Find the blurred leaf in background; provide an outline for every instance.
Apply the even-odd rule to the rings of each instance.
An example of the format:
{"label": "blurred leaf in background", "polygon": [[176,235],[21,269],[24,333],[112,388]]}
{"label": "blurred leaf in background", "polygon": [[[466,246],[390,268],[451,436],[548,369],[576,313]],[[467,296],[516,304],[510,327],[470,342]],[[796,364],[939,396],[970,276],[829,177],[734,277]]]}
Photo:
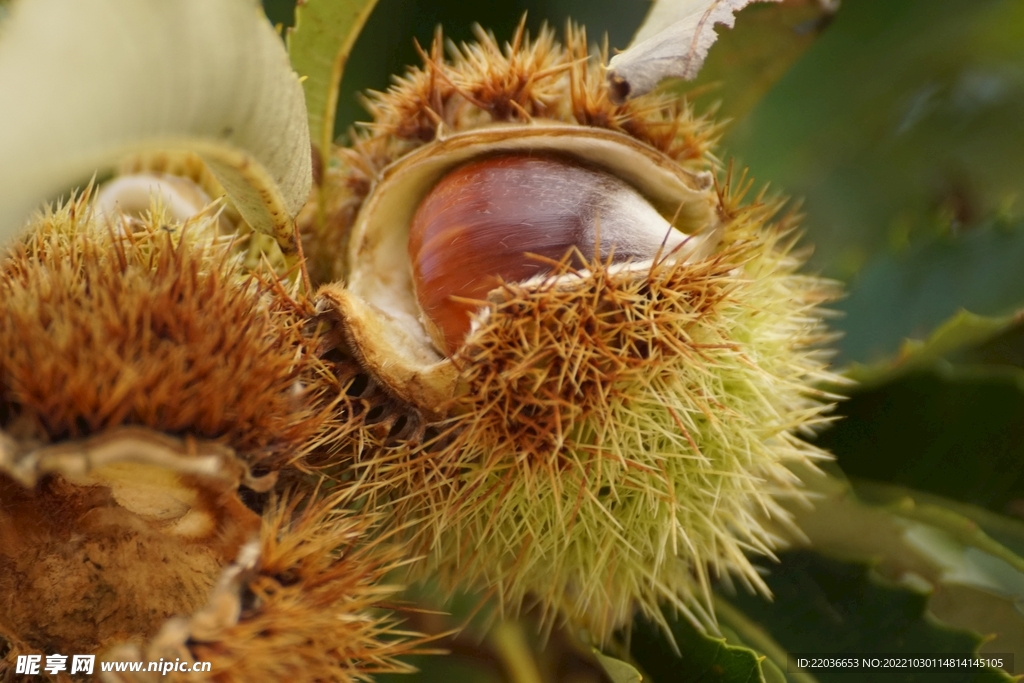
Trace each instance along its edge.
{"label": "blurred leaf in background", "polygon": [[1024,219],[1009,223],[994,219],[969,228],[932,236],[919,236],[913,243],[899,250],[882,249],[854,278],[848,296],[838,305],[845,315],[838,323],[846,333],[840,344],[848,360],[869,361],[890,356],[904,338],[923,339],[961,308],[983,315],[1001,315],[1014,311],[1024,303],[1024,280],[1021,276],[1021,266],[1024,262]]}
{"label": "blurred leaf in background", "polygon": [[[816,249],[812,263],[827,274],[851,280],[849,298],[838,306],[849,315],[837,325],[848,333],[841,345],[847,359],[866,361],[894,352],[903,336],[922,336],[962,305],[987,313],[1005,312],[1024,301],[1017,273],[1020,261],[997,253],[1024,248],[1019,219],[1024,212],[1024,155],[1013,151],[1024,149],[1024,3],[1014,0],[847,0],[821,37],[746,118],[735,124],[723,144],[751,168],[755,177],[805,201],[807,239]],[[955,284],[939,286],[952,270]]]}
{"label": "blurred leaf in background", "polygon": [[758,683],[765,680],[762,671],[762,655],[748,647],[733,633],[726,637],[702,633],[681,617],[669,618],[672,641],[661,631],[661,627],[641,618],[635,622],[632,637],[631,655],[649,676],[655,681],[671,681],[677,677],[681,667],[696,680],[712,683]]}
{"label": "blurred leaf in background", "polygon": [[1020,354],[1020,324],[975,351],[965,350],[961,356],[965,363],[941,359],[885,383],[854,392],[852,398],[839,406],[840,420],[820,437],[817,443],[835,454],[844,473],[876,481],[893,482],[1018,517],[1024,517],[1024,369],[1007,364],[970,362],[975,354],[996,354],[996,345]]}

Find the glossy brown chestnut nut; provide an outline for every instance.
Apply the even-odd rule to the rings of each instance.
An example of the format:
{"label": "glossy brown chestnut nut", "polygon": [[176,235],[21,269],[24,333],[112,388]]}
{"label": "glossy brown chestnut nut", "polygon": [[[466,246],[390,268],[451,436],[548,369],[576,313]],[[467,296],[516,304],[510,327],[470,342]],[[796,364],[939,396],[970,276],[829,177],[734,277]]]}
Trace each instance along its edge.
{"label": "glossy brown chestnut nut", "polygon": [[483,305],[487,294],[503,282],[522,282],[551,271],[552,263],[571,256],[574,247],[588,260],[597,256],[617,262],[647,260],[680,244],[687,236],[676,229],[633,188],[611,175],[559,157],[509,154],[473,161],[451,171],[430,190],[417,209],[410,228],[408,247],[415,291],[429,334],[440,350],[449,355],[461,345],[471,327],[471,315]]}

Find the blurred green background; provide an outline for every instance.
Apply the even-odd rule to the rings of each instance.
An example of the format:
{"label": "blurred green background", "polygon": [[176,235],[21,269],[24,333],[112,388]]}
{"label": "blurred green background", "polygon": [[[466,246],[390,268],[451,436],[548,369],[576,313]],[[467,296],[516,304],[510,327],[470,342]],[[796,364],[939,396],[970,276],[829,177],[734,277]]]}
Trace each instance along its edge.
{"label": "blurred green background", "polygon": [[[840,303],[841,361],[873,361],[894,353],[904,337],[922,337],[961,307],[985,314],[1006,313],[1024,299],[1024,196],[1024,3],[1017,0],[845,0],[831,23],[822,19],[814,2],[787,0],[785,8],[755,3],[742,12],[737,27],[716,45],[697,86],[703,107],[720,100],[722,116],[734,119],[722,142],[721,157],[751,167],[754,178],[803,201],[808,245],[813,245],[812,269],[849,282],[848,297]],[[390,75],[417,61],[413,40],[428,44],[438,23],[456,42],[470,39],[474,21],[506,40],[525,11],[532,31],[545,22],[560,28],[569,17],[585,24],[593,41],[607,34],[612,48],[624,48],[649,7],[644,0],[523,0],[477,3],[460,0],[380,0],[350,59],[339,103],[338,135],[364,117],[356,92],[387,87]],[[293,1],[264,0],[272,21],[291,24]]]}

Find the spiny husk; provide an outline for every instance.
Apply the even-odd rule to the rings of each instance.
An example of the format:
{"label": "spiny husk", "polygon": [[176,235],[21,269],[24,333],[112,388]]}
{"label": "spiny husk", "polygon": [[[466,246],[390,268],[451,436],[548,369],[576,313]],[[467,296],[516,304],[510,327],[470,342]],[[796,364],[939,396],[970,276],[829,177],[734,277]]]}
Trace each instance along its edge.
{"label": "spiny husk", "polygon": [[242,502],[241,485],[254,508],[279,479],[299,491],[310,488],[296,471],[309,467],[303,458],[346,431],[346,398],[340,392],[350,361],[338,353],[325,361],[328,343],[318,326],[310,323],[311,305],[271,272],[249,273],[231,241],[215,237],[216,206],[181,224],[170,222],[158,202],[143,216],[96,218],[87,193],[37,217],[33,232],[0,262],[0,389],[0,423],[0,511],[0,639],[8,645],[0,673],[10,668],[18,654],[105,653],[117,642],[148,640],[185,618],[196,657],[216,663],[213,680],[253,680],[280,670],[282,680],[364,680],[371,672],[405,670],[394,658],[416,648],[416,639],[398,629],[394,619],[376,610],[396,590],[381,580],[400,561],[396,550],[371,539],[371,519],[335,513],[336,499],[298,504],[299,493],[272,506],[262,522],[262,540],[223,620],[224,592],[211,591],[248,539],[260,536],[261,518]]}
{"label": "spiny husk", "polygon": [[[324,286],[316,303],[339,345],[360,361],[367,377],[349,385],[351,395],[388,396],[351,422],[356,429],[339,449],[355,455],[353,489],[409,527],[409,548],[427,559],[411,567],[412,578],[437,577],[446,588],[472,587],[492,591],[508,613],[536,604],[547,628],[562,619],[587,628],[596,642],[605,642],[639,610],[664,624],[660,606],[668,602],[698,625],[714,626],[709,585],[717,577],[768,592],[747,553],[771,557],[779,542],[768,529],[789,519],[778,499],[804,496],[788,465],[828,457],[798,437],[814,431],[835,398],[814,388],[837,379],[828,369],[822,305],[836,296],[835,284],[800,273],[792,215],[771,223],[782,201],[740,202],[749,186],[712,188],[684,180],[692,194],[676,196],[678,208],[705,207],[683,228],[701,248],[659,255],[651,262],[613,265],[584,252],[552,265],[551,275],[499,287],[477,315],[464,345],[445,360],[426,346],[406,273],[403,215],[411,216],[431,180],[461,162],[469,140],[480,156],[516,146],[549,151],[552,139],[575,135],[580,144],[556,152],[621,177],[666,215],[665,199],[644,185],[643,165],[627,153],[602,159],[577,153],[602,139],[658,158],[652,171],[670,167],[692,179],[718,170],[711,149],[719,129],[679,100],[647,96],[616,106],[608,97],[601,65],[590,59],[582,32],[569,28],[565,49],[546,31],[531,43],[521,29],[506,50],[481,31],[479,44],[453,48],[450,62],[443,59],[440,35],[418,68],[369,100],[374,120],[339,156],[343,163],[324,180],[335,194],[312,252],[348,282]],[[414,171],[424,160],[437,166],[420,177]],[[350,230],[353,244],[337,249]],[[383,244],[393,250],[376,261]]]}
{"label": "spiny husk", "polygon": [[[412,671],[396,657],[424,651],[424,638],[403,629],[386,604],[401,587],[387,583],[385,576],[403,563],[401,549],[374,535],[374,516],[339,511],[337,495],[305,500],[288,495],[273,500],[265,513],[260,542],[244,550],[237,563],[227,569],[206,607],[189,618],[169,621],[143,652],[131,645],[111,652],[107,659],[210,661],[209,673],[170,673],[167,680],[214,681],[226,683],[260,680],[331,681],[369,681],[374,673]],[[141,683],[151,680],[142,674],[119,679]]]}
{"label": "spiny husk", "polygon": [[411,69],[386,92],[372,92],[365,102],[374,120],[352,135],[352,146],[335,150],[339,163],[329,167],[323,182],[327,198],[322,222],[318,204],[311,201],[298,219],[315,283],[345,278],[348,274],[347,237],[363,200],[384,169],[410,152],[455,133],[484,128],[494,124],[531,124],[535,122],[551,122],[578,126],[580,131],[599,129],[629,136],[671,159],[689,172],[701,172],[718,163],[711,151],[722,130],[712,118],[696,114],[686,102],[676,97],[651,95],[616,105],[609,99],[602,64],[607,62],[607,48],[594,60],[583,28],[567,25],[564,47],[556,41],[554,31],[544,27],[534,41],[527,35],[523,21],[510,44],[503,48],[492,34],[476,27],[477,43],[458,45],[447,43],[450,59],[445,59],[445,41],[439,29],[428,52],[421,50],[424,66]]}
{"label": "spiny husk", "polygon": [[493,589],[510,612],[537,602],[549,626],[561,617],[585,625],[600,643],[629,620],[635,608],[660,621],[659,602],[669,602],[698,624],[711,625],[710,582],[715,577],[736,577],[749,588],[768,592],[746,553],[770,556],[777,544],[763,520],[786,524],[789,518],[776,499],[804,496],[786,463],[809,462],[827,456],[797,437],[819,423],[831,397],[811,387],[836,378],[826,369],[827,355],[814,349],[829,337],[822,326],[819,306],[837,294],[833,284],[795,272],[802,259],[793,253],[794,236],[788,222],[766,225],[778,202],[738,208],[736,197],[723,196],[724,238],[717,254],[695,262],[668,259],[622,267],[592,261],[587,271],[574,271],[564,261],[550,277],[524,284],[508,284],[492,293],[490,309],[479,316],[465,345],[453,358],[467,389],[445,408],[453,417],[426,427],[426,441],[405,451],[386,448],[365,461],[367,481],[390,481],[399,518],[420,517],[424,521],[413,547],[430,558],[412,570],[415,577],[438,575],[450,589],[465,584]]}
{"label": "spiny husk", "polygon": [[[116,641],[151,634],[168,615],[193,611],[203,603],[221,568],[230,561],[249,534],[258,532],[259,518],[237,498],[241,469],[226,482],[202,466],[205,460],[191,441],[179,445],[159,432],[226,439],[245,449],[253,462],[306,440],[319,428],[312,405],[296,399],[295,335],[255,288],[246,284],[222,245],[194,243],[190,232],[208,237],[217,213],[204,211],[188,226],[170,225],[159,206],[143,220],[102,222],[94,219],[87,193],[37,217],[30,236],[11,250],[0,265],[0,389],[0,421],[12,435],[0,466],[3,503],[5,601],[3,634],[16,650],[93,652]],[[246,351],[266,352],[275,342],[293,344],[270,362],[288,369],[276,385],[261,375],[246,383]],[[284,418],[246,408],[238,387],[290,413]],[[281,437],[251,432],[260,427],[288,428],[287,417],[298,418],[301,427]],[[232,450],[216,445],[224,462],[236,462]],[[239,325],[235,336],[219,325],[229,321]]]}
{"label": "spiny husk", "polygon": [[125,424],[143,425],[162,432],[220,439],[250,459],[278,463],[298,457],[329,419],[335,382],[315,357],[316,335],[306,337],[304,313],[271,275],[261,280],[246,273],[225,240],[192,239],[192,235],[210,235],[203,225],[217,219],[216,212],[205,212],[180,228],[163,229],[167,223],[158,208],[142,219],[120,225],[93,220],[87,194],[37,218],[31,234],[11,251],[0,267],[0,386],[3,390],[4,425],[24,436],[50,441],[80,437]]}
{"label": "spiny husk", "polygon": [[[318,292],[317,309],[323,324],[330,328],[328,348],[346,360],[335,367],[347,397],[347,436],[331,445],[335,451],[362,453],[420,438],[441,405],[424,405],[449,398],[456,386],[448,360],[440,358],[416,318],[409,265],[384,264],[376,276],[409,281],[408,291],[387,308],[402,312],[400,330],[367,309],[367,301],[337,280],[351,274],[357,263],[369,282],[377,264],[358,243],[349,248],[348,239],[372,189],[407,176],[407,157],[432,167],[399,189],[400,197],[381,196],[381,205],[402,204],[411,211],[419,199],[403,193],[425,191],[424,183],[465,157],[468,148],[497,144],[522,145],[522,132],[532,133],[540,145],[551,131],[557,153],[575,155],[569,137],[580,137],[581,146],[603,145],[618,162],[629,164],[635,181],[643,178],[642,158],[654,163],[663,179],[655,190],[671,214],[699,194],[700,213],[716,209],[709,170],[717,163],[710,151],[720,129],[710,118],[699,116],[680,98],[651,96],[616,105],[608,98],[602,68],[588,51],[584,30],[569,25],[564,48],[547,28],[532,42],[521,25],[511,45],[502,48],[491,34],[478,29],[479,44],[450,46],[451,60],[443,59],[444,39],[438,32],[421,68],[413,68],[386,93],[372,93],[367,103],[375,120],[354,134],[353,146],[334,150],[337,160],[320,181],[324,206],[311,199],[297,220],[307,246],[308,267],[314,282],[335,280]],[[410,340],[402,363],[394,362],[392,348],[400,336]],[[363,371],[352,372],[352,359],[363,354]],[[404,235],[409,226],[378,222]],[[361,343],[359,337],[383,339],[387,344]],[[603,166],[592,148],[586,162]],[[380,234],[367,234],[369,242],[382,242]],[[440,166],[430,146],[441,148]],[[373,374],[386,367],[389,378]],[[399,387],[394,379],[412,378]],[[385,236],[391,247],[396,239]]]}
{"label": "spiny husk", "polygon": [[532,42],[525,30],[525,17],[510,44],[502,48],[492,34],[476,27],[477,43],[458,45],[448,42],[449,60],[444,57],[445,42],[439,29],[428,53],[421,50],[424,67],[411,69],[385,93],[374,93],[365,101],[374,121],[366,126],[370,134],[360,139],[356,149],[368,157],[377,168],[445,134],[500,122],[529,122],[538,118],[622,132],[697,170],[706,167],[720,129],[711,119],[698,116],[677,97],[647,97],[616,105],[609,99],[602,65],[607,62],[607,48],[594,60],[583,28],[567,25],[564,47],[556,41],[554,31],[545,27]]}

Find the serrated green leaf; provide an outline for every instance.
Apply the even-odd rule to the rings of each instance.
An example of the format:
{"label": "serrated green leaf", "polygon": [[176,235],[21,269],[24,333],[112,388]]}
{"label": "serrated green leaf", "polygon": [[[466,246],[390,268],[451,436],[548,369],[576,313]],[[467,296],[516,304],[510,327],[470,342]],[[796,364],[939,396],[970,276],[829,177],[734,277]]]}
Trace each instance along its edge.
{"label": "serrated green leaf", "polygon": [[995,335],[975,345],[966,346],[949,355],[950,362],[966,365],[1007,366],[1019,368],[1024,368],[1024,310],[1016,316],[1015,323],[1000,331]]}
{"label": "serrated green leaf", "polygon": [[768,683],[762,674],[761,663],[764,656],[748,647],[729,643],[726,638],[703,633],[684,618],[676,618],[669,621],[675,645],[668,639],[660,627],[640,618],[634,624],[631,642],[631,655],[644,672],[650,676],[653,683],[669,683],[679,680],[692,681],[702,683]]}
{"label": "serrated green leaf", "polygon": [[593,653],[612,683],[640,683],[643,679],[642,675],[631,665],[621,660],[606,655],[602,653],[597,649],[593,649]]}
{"label": "serrated green leaf", "polygon": [[[775,608],[799,622],[828,617],[850,630],[842,637],[824,625],[820,634],[812,629],[807,636],[822,635],[821,647],[807,651],[856,654],[865,652],[908,653],[959,652],[1014,653],[1017,658],[1024,658],[1024,617],[1017,608],[1024,591],[1024,561],[990,537],[975,522],[942,505],[942,500],[915,501],[890,495],[883,506],[864,503],[839,479],[801,472],[815,499],[815,509],[794,505],[792,510],[805,538],[792,538],[794,545],[805,545],[834,559],[821,561],[854,568],[828,579],[828,588],[836,595],[845,595],[846,612],[839,618],[827,599],[806,600],[806,586],[776,593]],[[760,675],[765,682],[782,673],[790,683],[798,681],[800,673],[787,670],[786,653],[800,652],[787,634],[792,625],[763,620],[746,608],[745,597],[739,597],[741,611],[730,613],[728,601],[716,606],[723,633],[731,636],[729,642],[768,657],[761,660]],[[651,626],[635,625],[633,639],[633,657],[656,682],[676,670],[689,673],[682,661],[672,659],[670,645]],[[706,641],[685,622],[672,623],[676,641],[690,647]],[[786,566],[792,557],[803,557],[800,553],[786,553],[781,565],[767,564],[769,576],[800,576],[804,570]],[[864,587],[868,565],[894,585],[875,584],[870,590]],[[821,683],[843,679],[816,671],[808,673]],[[907,680],[973,680],[975,674],[957,679],[930,678],[931,673]],[[994,672],[979,679],[1009,680],[1004,674]],[[942,623],[923,617],[926,606]],[[903,680],[852,677],[845,680]],[[815,564],[813,557],[799,562]],[[891,619],[882,618],[891,607]]]}
{"label": "serrated green leaf", "polygon": [[182,0],[170,3],[141,0],[25,0],[13,4],[0,32],[0,183],[0,240],[7,241],[21,229],[28,214],[43,202],[139,149],[187,149],[201,154],[249,225],[275,236],[286,250],[294,246],[293,219],[308,197],[311,175],[308,129],[302,91],[279,38],[254,0]]}
{"label": "serrated green leaf", "polygon": [[327,160],[333,135],[339,88],[346,62],[356,40],[378,0],[306,0],[297,5],[295,13],[295,25],[288,33],[288,49],[293,67],[304,78],[303,85],[309,116],[310,136]]}
{"label": "serrated green leaf", "polygon": [[761,662],[762,675],[767,683],[818,683],[814,676],[806,672],[790,670],[785,651],[772,636],[717,594],[715,600],[715,612],[722,631],[730,643],[748,647],[763,655]]}
{"label": "serrated green leaf", "polygon": [[1013,652],[1018,657],[1024,657],[1024,617],[1019,608],[1023,588],[1024,522],[994,514],[986,510],[920,492],[871,482],[857,481],[855,485],[858,495],[885,504],[902,515],[931,523],[962,543],[972,547],[966,551],[969,560],[976,561],[978,549],[1004,562],[1005,567],[986,559],[979,563],[996,585],[995,591],[957,584],[947,580],[935,587],[929,600],[929,609],[945,623],[980,633],[991,634],[991,639],[978,650],[983,653]]}
{"label": "serrated green leaf", "polygon": [[655,682],[680,680],[707,681],[749,681],[753,683],[818,683],[813,676],[804,672],[788,672],[786,653],[771,636],[718,596],[715,598],[715,609],[721,636],[710,636],[700,632],[678,615],[667,619],[681,655],[676,655],[672,644],[662,630],[644,621],[637,621],[632,632],[632,649],[634,656],[648,670],[658,672],[652,675]]}
{"label": "serrated green leaf", "polygon": [[[776,638],[788,653],[860,656],[871,653],[912,654],[969,654],[974,652],[983,638],[935,625],[925,615],[927,596],[884,585],[870,578],[869,567],[832,560],[805,551],[782,554],[780,564],[772,566],[766,579],[775,599],[769,602],[760,597],[743,594],[730,598],[730,602]],[[868,672],[859,667],[846,669],[820,668],[811,672],[822,683],[859,682],[869,680],[873,683],[910,683],[916,681],[959,683],[969,681],[977,674],[961,670],[933,669],[926,671],[872,669]]]}
{"label": "serrated green leaf", "polygon": [[895,582],[931,592],[929,608],[947,624],[988,636],[989,640],[981,648],[987,653],[1013,652],[1017,658],[1024,657],[1024,615],[1016,608],[1024,594],[1024,575],[1020,558],[985,533],[980,527],[943,504],[942,499],[930,497],[928,503],[917,504],[911,496],[875,495],[887,501],[885,505],[873,505],[860,500],[844,481],[803,472],[801,476],[815,494],[814,510],[792,505],[796,522],[806,537],[793,539],[794,545],[812,548],[818,552],[843,561],[870,563],[878,573]]}
{"label": "serrated green leaf", "polygon": [[1001,671],[988,669],[980,671],[970,680],[970,683],[1011,683],[1021,680],[1021,676],[1017,675],[1011,676]]}
{"label": "serrated green leaf", "polygon": [[971,350],[997,338],[1015,324],[1016,316],[986,317],[961,310],[941,325],[924,341],[906,340],[895,358],[869,366],[856,364],[846,372],[847,376],[857,381],[862,390],[865,385],[875,385],[891,380],[912,370],[921,368],[954,355],[961,358]]}
{"label": "serrated green leaf", "polygon": [[919,506],[934,506],[941,507],[974,524],[981,531],[1020,557],[1024,557],[1024,520],[994,513],[981,507],[963,503],[922,491],[875,481],[860,479],[853,479],[852,484],[858,498],[869,504],[888,506],[904,506],[903,501],[910,500]]}

